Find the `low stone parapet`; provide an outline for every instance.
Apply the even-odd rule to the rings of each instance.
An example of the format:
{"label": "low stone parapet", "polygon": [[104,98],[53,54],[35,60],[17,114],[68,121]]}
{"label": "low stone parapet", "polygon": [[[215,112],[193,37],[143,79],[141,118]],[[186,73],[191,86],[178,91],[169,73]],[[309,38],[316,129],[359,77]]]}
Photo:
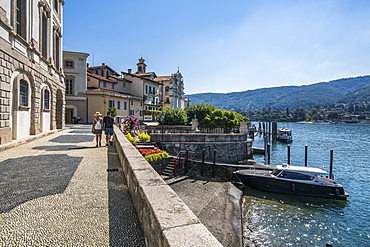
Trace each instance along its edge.
{"label": "low stone parapet", "polygon": [[115,129],[115,144],[120,161],[135,208],[142,225],[145,237],[146,245],[151,247],[196,246],[222,246],[219,242],[200,221],[196,216],[171,188],[165,182],[160,176],[129,141],[124,136],[116,126]]}

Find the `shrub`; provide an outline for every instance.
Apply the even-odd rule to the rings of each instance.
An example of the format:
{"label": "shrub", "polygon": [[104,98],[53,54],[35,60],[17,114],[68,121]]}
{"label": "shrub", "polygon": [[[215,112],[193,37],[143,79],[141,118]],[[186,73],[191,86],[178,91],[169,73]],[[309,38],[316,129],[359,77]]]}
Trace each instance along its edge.
{"label": "shrub", "polygon": [[136,143],[136,139],[133,137],[132,136],[130,133],[126,134],[125,137],[129,140],[131,144],[135,145]]}
{"label": "shrub", "polygon": [[131,134],[131,136],[135,136],[138,134],[136,133],[139,125],[139,119],[136,117],[132,115],[131,116],[121,117],[123,133],[126,135],[127,134]]}
{"label": "shrub", "polygon": [[141,143],[145,143],[149,141],[150,141],[151,138],[149,134],[144,133],[140,133],[139,135],[138,133],[138,138]]}

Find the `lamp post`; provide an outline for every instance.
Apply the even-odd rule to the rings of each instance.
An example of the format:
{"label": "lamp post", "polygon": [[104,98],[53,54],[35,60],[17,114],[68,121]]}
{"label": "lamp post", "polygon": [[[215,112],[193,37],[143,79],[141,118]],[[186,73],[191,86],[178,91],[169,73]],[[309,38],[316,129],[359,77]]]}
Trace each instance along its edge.
{"label": "lamp post", "polygon": [[165,114],[166,113],[162,112],[161,117],[162,132],[161,145],[161,149],[164,150],[164,145],[163,141],[164,137],[164,124]]}

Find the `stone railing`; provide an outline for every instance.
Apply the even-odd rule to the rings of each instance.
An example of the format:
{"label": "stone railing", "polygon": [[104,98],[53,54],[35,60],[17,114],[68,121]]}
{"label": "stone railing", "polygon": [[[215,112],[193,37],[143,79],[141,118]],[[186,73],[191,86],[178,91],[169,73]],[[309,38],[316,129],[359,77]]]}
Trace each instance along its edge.
{"label": "stone railing", "polygon": [[171,246],[222,246],[219,242],[200,221],[196,216],[171,188],[165,182],[129,141],[124,136],[115,126],[115,144],[121,164],[134,205],[145,235],[146,246],[170,247]]}

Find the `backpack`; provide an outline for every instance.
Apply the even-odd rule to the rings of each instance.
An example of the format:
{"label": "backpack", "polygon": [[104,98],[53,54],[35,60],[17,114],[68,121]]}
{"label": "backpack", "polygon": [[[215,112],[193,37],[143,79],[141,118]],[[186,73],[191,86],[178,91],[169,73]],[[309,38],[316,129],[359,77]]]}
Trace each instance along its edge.
{"label": "backpack", "polygon": [[94,129],[98,130],[102,129],[101,121],[97,121],[94,126]]}

